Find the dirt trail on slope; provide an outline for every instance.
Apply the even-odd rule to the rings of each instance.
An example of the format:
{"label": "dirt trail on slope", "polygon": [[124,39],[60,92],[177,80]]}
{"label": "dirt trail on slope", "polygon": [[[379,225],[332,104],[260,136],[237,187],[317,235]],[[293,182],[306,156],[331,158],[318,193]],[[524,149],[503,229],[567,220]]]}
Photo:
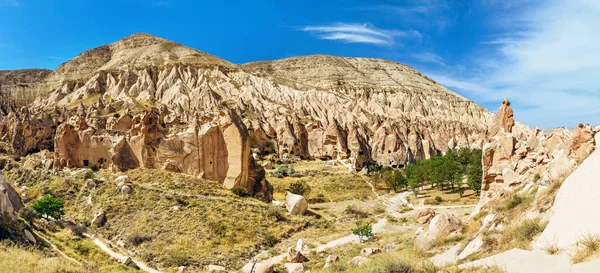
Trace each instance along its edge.
{"label": "dirt trail on slope", "polygon": [[131,257],[115,252],[103,242],[98,238],[97,238],[93,235],[88,234],[84,233],[84,237],[91,239],[94,244],[95,244],[103,251],[111,257],[120,260],[125,259],[128,257],[142,270],[151,273],[162,273],[162,272],[152,268],[148,266],[144,263],[131,258]]}

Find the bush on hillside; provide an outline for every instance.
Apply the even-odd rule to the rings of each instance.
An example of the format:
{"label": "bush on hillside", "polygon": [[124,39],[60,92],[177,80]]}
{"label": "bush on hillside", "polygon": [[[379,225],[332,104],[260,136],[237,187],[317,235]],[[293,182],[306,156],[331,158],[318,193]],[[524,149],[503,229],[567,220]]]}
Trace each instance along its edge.
{"label": "bush on hillside", "polygon": [[311,191],[311,187],[304,181],[296,181],[298,182],[293,182],[290,186],[288,190],[289,191],[294,194],[305,196],[305,197],[309,195]]}
{"label": "bush on hillside", "polygon": [[65,214],[63,208],[64,210],[64,202],[61,198],[56,198],[50,195],[47,195],[42,198],[36,201],[31,207],[37,212],[38,217],[51,218],[56,220],[60,220],[61,216]]}

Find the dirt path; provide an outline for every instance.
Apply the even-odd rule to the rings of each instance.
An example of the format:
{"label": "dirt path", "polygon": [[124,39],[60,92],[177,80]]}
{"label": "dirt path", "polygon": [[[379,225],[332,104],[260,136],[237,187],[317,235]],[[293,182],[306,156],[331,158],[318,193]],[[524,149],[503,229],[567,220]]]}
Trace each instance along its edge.
{"label": "dirt path", "polygon": [[58,253],[62,256],[68,260],[81,266],[83,265],[82,263],[71,257],[67,255],[59,249],[58,248],[57,246],[52,243],[47,239],[38,233],[34,231],[33,232],[33,233],[45,242],[50,245],[53,250]]}
{"label": "dirt path", "polygon": [[[91,239],[94,244],[95,244],[103,251],[111,257],[120,260],[126,259],[126,258],[130,256],[123,255],[114,251],[108,246],[98,238],[97,238],[93,235],[88,234],[84,232],[83,236],[88,238]],[[141,270],[152,273],[162,273],[162,272],[152,268],[148,266],[144,263],[133,259],[131,259],[140,269]]]}

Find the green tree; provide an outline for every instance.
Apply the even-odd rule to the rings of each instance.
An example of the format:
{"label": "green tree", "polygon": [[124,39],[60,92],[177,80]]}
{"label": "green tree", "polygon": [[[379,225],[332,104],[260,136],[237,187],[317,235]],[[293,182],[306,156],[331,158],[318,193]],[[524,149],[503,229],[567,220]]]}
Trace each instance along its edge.
{"label": "green tree", "polygon": [[472,152],[466,171],[467,179],[468,186],[479,194],[482,186],[482,176],[483,174],[481,158],[482,156],[482,150],[476,150]]}
{"label": "green tree", "polygon": [[64,202],[61,198],[56,198],[50,195],[47,195],[42,198],[36,201],[32,206],[32,207],[37,213],[39,217],[50,218],[58,220],[65,214],[63,208],[64,210]]}
{"label": "green tree", "polygon": [[360,220],[356,222],[356,227],[352,230],[352,234],[359,236],[359,239],[361,243],[363,242],[363,238],[367,238],[367,239],[373,236],[372,229],[372,225],[367,224],[363,224]]}
{"label": "green tree", "polygon": [[403,174],[401,170],[388,168],[384,170],[382,170],[382,178],[395,192],[399,192],[404,187],[408,186],[408,182],[406,178]]}

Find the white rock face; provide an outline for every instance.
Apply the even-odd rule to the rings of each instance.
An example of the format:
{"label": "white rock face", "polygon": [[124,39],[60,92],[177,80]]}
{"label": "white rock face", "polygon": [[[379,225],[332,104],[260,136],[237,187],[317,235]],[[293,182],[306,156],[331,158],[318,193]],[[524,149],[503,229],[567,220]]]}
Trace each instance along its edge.
{"label": "white rock face", "polygon": [[468,244],[462,252],[458,255],[458,259],[460,260],[464,259],[470,255],[471,255],[480,251],[483,246],[483,236],[479,235]]}
{"label": "white rock face", "polygon": [[304,197],[300,195],[293,194],[289,192],[287,192],[286,197],[286,206],[290,214],[295,215],[303,215],[306,211],[308,208],[308,203]]}
{"label": "white rock face", "polygon": [[304,272],[304,268],[302,263],[286,263],[285,262],[284,267],[288,273],[300,273]]}
{"label": "white rock face", "polygon": [[273,271],[273,267],[274,266],[261,263],[255,263],[257,264],[251,263],[247,263],[241,270],[245,273],[272,273]]}
{"label": "white rock face", "polygon": [[122,176],[118,176],[115,180],[115,184],[117,185],[121,185],[121,186],[130,181],[128,176],[126,175],[120,175]]}
{"label": "white rock face", "polygon": [[[551,210],[551,218],[546,228],[533,246],[537,248],[543,248],[549,244],[562,248],[570,246],[577,242],[583,236],[591,234],[600,234],[600,214],[596,211],[600,202],[600,150],[596,150],[564,181],[556,196],[554,204]],[[600,139],[600,135],[596,134],[596,144]]]}

